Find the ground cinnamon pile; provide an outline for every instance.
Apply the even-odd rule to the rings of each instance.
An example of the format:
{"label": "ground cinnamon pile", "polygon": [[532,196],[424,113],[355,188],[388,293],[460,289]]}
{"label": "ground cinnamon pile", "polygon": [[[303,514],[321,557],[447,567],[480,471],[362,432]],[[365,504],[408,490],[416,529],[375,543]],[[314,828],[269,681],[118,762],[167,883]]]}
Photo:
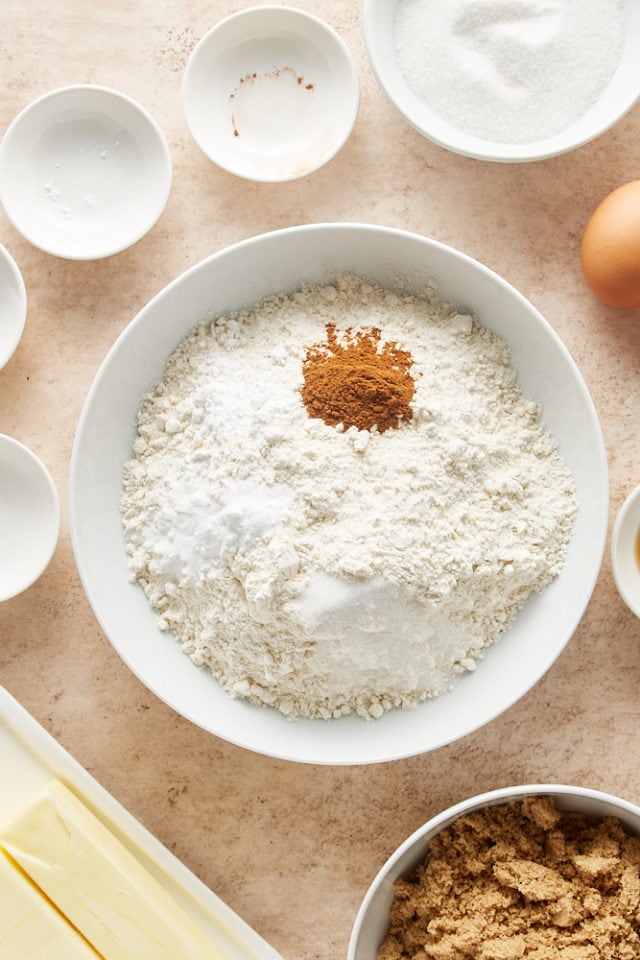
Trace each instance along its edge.
{"label": "ground cinnamon pile", "polygon": [[592,818],[579,813],[558,811],[551,797],[531,797],[464,815],[430,841],[429,854],[410,879],[397,882],[390,917],[390,930],[378,953],[378,960],[433,960],[618,960],[636,960],[640,955],[640,837],[628,835],[617,818]]}
{"label": "ground cinnamon pile", "polygon": [[415,384],[410,372],[413,361],[410,352],[400,349],[395,342],[382,342],[380,329],[376,328],[354,331],[349,327],[339,338],[335,324],[326,324],[326,342],[308,347],[303,363],[304,384],[301,393],[303,402],[310,417],[317,418],[332,426],[342,424],[346,430],[352,426],[360,430],[372,430],[375,426],[381,434],[390,428],[397,428],[412,417],[411,402],[414,394]]}

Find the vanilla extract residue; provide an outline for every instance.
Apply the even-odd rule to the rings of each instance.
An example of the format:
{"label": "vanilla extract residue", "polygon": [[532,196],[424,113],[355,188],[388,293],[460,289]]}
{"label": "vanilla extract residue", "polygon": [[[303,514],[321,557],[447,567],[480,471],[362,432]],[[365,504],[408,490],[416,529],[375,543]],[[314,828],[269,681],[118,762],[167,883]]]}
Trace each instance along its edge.
{"label": "vanilla extract residue", "polygon": [[315,88],[314,83],[308,81],[291,67],[278,67],[266,73],[250,72],[241,77],[238,84],[229,96],[233,108],[231,118],[234,136],[239,137],[247,124],[250,112],[259,112],[263,109],[272,110],[278,102],[281,110],[291,109],[291,123],[295,122],[294,105],[291,98],[299,99],[300,93],[310,94]]}

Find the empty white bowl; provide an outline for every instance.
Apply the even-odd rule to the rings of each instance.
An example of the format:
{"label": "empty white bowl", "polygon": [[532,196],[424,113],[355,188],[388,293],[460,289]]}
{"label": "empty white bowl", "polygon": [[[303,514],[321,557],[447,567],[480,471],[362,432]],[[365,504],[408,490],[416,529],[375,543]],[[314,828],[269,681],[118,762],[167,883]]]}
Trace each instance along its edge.
{"label": "empty white bowl", "polygon": [[34,583],[48,566],[57,545],[60,526],[60,511],[58,493],[48,470],[36,455],[20,442],[0,433],[0,602],[16,596]]}
{"label": "empty white bowl", "polygon": [[386,861],[370,885],[356,918],[349,943],[347,960],[377,960],[379,948],[388,931],[390,910],[394,895],[393,885],[400,878],[408,877],[425,858],[432,838],[460,817],[483,808],[503,804],[529,796],[552,796],[559,810],[570,811],[598,818],[614,817],[620,820],[625,830],[632,835],[640,835],[640,808],[626,801],[605,793],[587,788],[554,784],[536,784],[502,788],[472,797],[449,808],[432,818],[407,838]]}
{"label": "empty white bowl", "polygon": [[614,524],[611,541],[611,561],[614,580],[621,597],[630,610],[640,618],[640,485],[628,497],[621,508]]}
{"label": "empty white bowl", "polygon": [[20,271],[16,263],[5,247],[0,244],[0,369],[5,366],[13,354],[21,338],[26,320],[27,306],[26,288]]}
{"label": "empty white bowl", "polygon": [[147,233],[162,213],[170,191],[172,168],[169,150],[163,134],[149,113],[132,99],[112,89],[94,85],[72,85],[49,92],[25,107],[10,124],[0,144],[0,202],[13,225],[28,241],[45,252],[68,259],[88,260],[105,257],[127,248]]}
{"label": "empty white bowl", "polygon": [[[506,142],[498,138],[485,138],[475,135],[447,120],[426,99],[416,94],[417,82],[408,83],[398,62],[396,30],[396,15],[400,4],[412,0],[364,0],[364,23],[366,46],[372,69],[383,92],[410,124],[427,139],[458,154],[491,161],[518,162],[538,160],[565,153],[594,139],[608,129],[633,107],[640,95],[640,74],[637,67],[640,38],[640,4],[635,0],[623,0],[624,16],[624,46],[617,68],[596,102],[574,121],[554,134],[525,142]],[[487,33],[487,23],[491,16],[490,3],[452,6],[447,15],[461,20],[449,28],[457,38],[455,64],[459,60],[469,72],[477,66],[477,85],[496,71],[496,64],[505,63],[515,72],[516,81],[506,81],[505,105],[536,62],[537,46],[557,25],[558,13],[552,5],[541,5],[538,11],[532,11],[532,4],[516,1],[505,14],[505,21],[492,37]],[[598,76],[586,45],[579,68],[584,71],[585,80],[591,75]],[[433,56],[437,38],[424,36],[424,57]],[[544,100],[547,117],[555,107],[550,93]],[[448,79],[453,99],[456,88],[451,74]],[[600,37],[594,35],[592,39],[594,50],[598,48]],[[495,63],[488,57],[493,47],[497,50]],[[518,36],[519,25],[524,33]],[[536,16],[543,18],[536,24]]]}
{"label": "empty white bowl", "polygon": [[266,6],[246,9],[221,21],[200,40],[190,57],[184,73],[182,95],[185,120],[194,140],[209,158],[226,171],[255,181],[285,181],[308,175],[329,161],[343,147],[355,123],[359,102],[359,80],[351,54],[337,33],[317,17],[298,9],[281,6]]}

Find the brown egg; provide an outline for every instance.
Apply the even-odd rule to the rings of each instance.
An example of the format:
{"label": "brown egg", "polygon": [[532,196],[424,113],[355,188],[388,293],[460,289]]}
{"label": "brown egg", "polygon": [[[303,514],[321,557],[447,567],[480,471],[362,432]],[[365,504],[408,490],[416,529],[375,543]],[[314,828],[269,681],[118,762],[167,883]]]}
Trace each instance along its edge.
{"label": "brown egg", "polygon": [[607,196],[594,211],[587,225],[583,236],[581,252],[581,265],[586,282],[596,297],[608,305],[625,308],[640,307],[640,180],[635,180],[619,187]]}

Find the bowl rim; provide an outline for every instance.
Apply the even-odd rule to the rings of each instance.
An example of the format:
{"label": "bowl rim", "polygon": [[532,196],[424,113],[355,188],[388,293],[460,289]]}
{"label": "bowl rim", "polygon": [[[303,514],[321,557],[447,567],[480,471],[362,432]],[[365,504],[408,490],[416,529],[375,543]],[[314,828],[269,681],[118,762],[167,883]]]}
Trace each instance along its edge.
{"label": "bowl rim", "polygon": [[[145,236],[157,222],[165,209],[171,190],[173,171],[171,151],[162,129],[146,107],[128,94],[107,85],[95,83],[71,83],[45,91],[23,106],[10,122],[0,142],[0,203],[7,217],[17,231],[36,248],[50,255],[63,259],[78,261],[99,260],[116,254],[131,247]],[[161,173],[161,187],[149,215],[142,221],[136,220],[137,228],[99,252],[70,252],[57,244],[43,241],[38,237],[38,231],[31,228],[32,219],[26,226],[20,216],[16,217],[14,205],[11,200],[11,187],[5,176],[5,171],[16,134],[28,116],[51,100],[70,96],[79,93],[96,94],[109,100],[117,101],[129,105],[153,135],[157,168]]]}
{"label": "bowl rim", "polygon": [[594,129],[564,142],[557,142],[558,135],[545,139],[513,144],[480,138],[458,129],[442,120],[443,125],[452,135],[451,140],[444,135],[427,129],[393,95],[378,47],[378,32],[375,28],[375,13],[380,4],[380,0],[363,0],[363,20],[365,47],[369,63],[379,87],[389,102],[412,128],[425,138],[440,147],[458,155],[478,160],[497,163],[524,163],[550,159],[578,149],[603,135],[627,115],[640,100],[640,84],[637,91],[620,100],[619,105],[606,122],[597,124]]}
{"label": "bowl rim", "polygon": [[[103,360],[88,391],[75,432],[69,474],[70,533],[77,567],[91,606],[105,634],[132,672],[162,700],[191,722],[237,745],[264,755],[300,762],[337,765],[355,765],[385,762],[431,751],[467,735],[500,715],[531,689],[550,668],[570,640],[584,614],[600,572],[608,521],[608,474],[604,442],[594,405],[578,367],[552,326],[523,294],[490,268],[450,245],[408,230],[374,224],[331,222],[285,227],[241,240],[215,252],[177,276],[152,297],[125,326]],[[257,250],[273,241],[297,246],[300,235],[314,235],[326,233],[333,243],[336,230],[351,247],[363,231],[372,233],[380,245],[396,237],[398,247],[405,243],[425,249],[430,248],[465,264],[508,295],[509,302],[518,301],[541,327],[569,366],[593,431],[598,455],[598,488],[595,496],[598,506],[598,520],[590,532],[589,576],[582,575],[583,587],[580,604],[572,605],[571,622],[563,642],[556,647],[550,659],[536,665],[533,678],[528,675],[526,683],[515,683],[497,705],[494,700],[461,732],[437,729],[437,740],[417,747],[414,743],[382,752],[376,747],[375,756],[347,737],[342,753],[338,757],[311,738],[311,749],[306,736],[304,751],[296,739],[272,746],[256,745],[254,737],[239,729],[230,730],[209,718],[204,721],[195,708],[177,707],[170,692],[161,689],[162,683],[134,665],[120,643],[112,637],[106,622],[108,612],[93,595],[82,526],[78,514],[77,500],[82,490],[82,448],[96,403],[124,341],[146,326],[164,301],[197,283],[199,275],[206,277],[213,263],[222,261],[246,246]],[[300,727],[320,721],[300,719]]]}
{"label": "bowl rim", "polygon": [[11,338],[4,336],[4,329],[0,333],[0,370],[7,364],[15,352],[22,337],[26,322],[28,306],[28,301],[26,287],[23,276],[14,258],[7,248],[0,242],[0,257],[3,261],[17,287],[18,303],[15,313],[16,320]]}
{"label": "bowl rim", "polygon": [[28,464],[31,471],[37,474],[44,483],[48,501],[47,507],[51,512],[52,527],[50,540],[47,549],[43,551],[38,563],[34,565],[30,575],[18,586],[8,593],[0,592],[0,603],[13,598],[22,593],[35,583],[48,567],[58,546],[61,526],[61,506],[59,493],[51,474],[48,468],[36,453],[24,443],[4,433],[0,433],[0,454],[3,448],[8,448],[16,452],[23,462]]}
{"label": "bowl rim", "polygon": [[623,575],[619,555],[621,547],[619,542],[634,511],[638,512],[638,519],[635,524],[636,536],[640,536],[640,484],[628,494],[618,512],[612,529],[610,551],[611,569],[613,579],[620,596],[628,608],[635,616],[640,618],[640,596],[631,595],[627,587],[627,583]]}
{"label": "bowl rim", "polygon": [[[334,27],[315,14],[298,7],[268,3],[263,6],[255,5],[234,12],[222,18],[204,33],[191,51],[183,72],[181,87],[181,100],[184,119],[192,139],[204,155],[224,171],[245,180],[266,183],[286,182],[310,176],[335,158],[347,142],[354,128],[360,108],[360,79],[355,60],[347,44]],[[192,96],[193,75],[203,53],[217,34],[235,22],[258,16],[281,18],[288,17],[292,20],[305,21],[313,25],[317,31],[324,34],[333,44],[349,74],[349,96],[351,100],[351,110],[332,147],[313,164],[300,171],[279,175],[260,175],[256,172],[241,172],[234,164],[227,162],[219,154],[213,155],[203,144],[198,127],[194,129],[190,107]]]}
{"label": "bowl rim", "polygon": [[[375,874],[368,887],[356,914],[348,945],[347,960],[365,960],[357,955],[358,941],[362,933],[371,902],[399,860],[422,840],[426,842],[464,815],[480,809],[503,804],[529,796],[551,796],[556,797],[569,795],[579,801],[594,801],[603,806],[610,805],[637,822],[637,831],[640,835],[640,806],[615,795],[599,789],[553,782],[539,782],[496,788],[460,800],[432,816],[412,832],[395,848]],[[563,805],[562,809],[574,809],[570,806]],[[425,858],[423,852],[418,859]]]}

